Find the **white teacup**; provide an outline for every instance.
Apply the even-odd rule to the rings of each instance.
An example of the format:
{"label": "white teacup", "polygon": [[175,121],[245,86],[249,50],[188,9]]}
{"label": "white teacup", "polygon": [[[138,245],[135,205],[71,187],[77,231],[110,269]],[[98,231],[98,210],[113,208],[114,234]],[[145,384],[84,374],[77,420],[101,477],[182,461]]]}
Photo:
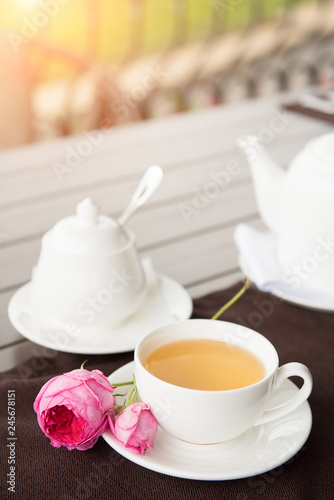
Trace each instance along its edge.
{"label": "white teacup", "polygon": [[[163,429],[175,437],[188,442],[202,444],[210,444],[230,440],[242,434],[254,425],[260,425],[282,417],[296,409],[308,398],[312,389],[312,377],[307,367],[299,363],[288,363],[280,367],[277,353],[274,347],[263,335],[243,326],[222,321],[198,319],[179,322],[163,326],[149,333],[140,340],[135,349],[135,378],[141,400],[150,405],[152,412]],[[145,363],[149,355],[160,346],[185,339],[210,339],[240,346],[255,355],[264,368],[264,377],[257,383],[237,389],[216,391],[191,389],[171,384],[154,376],[146,370]],[[278,407],[271,407],[270,400],[274,388],[279,388],[283,381],[292,376],[300,376],[304,381],[302,388],[290,399]]]}

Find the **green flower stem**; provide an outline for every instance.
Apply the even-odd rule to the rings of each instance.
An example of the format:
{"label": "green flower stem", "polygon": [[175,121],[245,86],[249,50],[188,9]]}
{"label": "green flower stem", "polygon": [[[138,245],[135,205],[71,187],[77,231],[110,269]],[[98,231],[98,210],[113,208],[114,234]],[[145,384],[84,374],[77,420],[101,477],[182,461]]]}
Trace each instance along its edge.
{"label": "green flower stem", "polygon": [[219,309],[219,311],[210,319],[214,320],[218,319],[222,314],[243,296],[246,291],[250,288],[251,284],[250,280],[246,277],[245,278],[244,284],[243,286],[235,296],[223,306]]}
{"label": "green flower stem", "polygon": [[118,387],[132,385],[134,384],[134,380],[130,381],[131,382],[116,383],[116,384],[114,383],[110,384],[114,387]]}

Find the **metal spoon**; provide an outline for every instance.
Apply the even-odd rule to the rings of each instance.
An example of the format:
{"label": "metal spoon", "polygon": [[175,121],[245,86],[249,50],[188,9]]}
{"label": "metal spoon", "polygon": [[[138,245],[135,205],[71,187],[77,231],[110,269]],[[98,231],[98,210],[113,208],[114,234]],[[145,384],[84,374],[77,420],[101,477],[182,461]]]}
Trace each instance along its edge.
{"label": "metal spoon", "polygon": [[152,195],[160,184],[163,177],[163,169],[159,166],[150,166],[145,172],[137,188],[132,197],[128,206],[122,214],[118,220],[119,226],[124,226],[139,207],[141,207]]}

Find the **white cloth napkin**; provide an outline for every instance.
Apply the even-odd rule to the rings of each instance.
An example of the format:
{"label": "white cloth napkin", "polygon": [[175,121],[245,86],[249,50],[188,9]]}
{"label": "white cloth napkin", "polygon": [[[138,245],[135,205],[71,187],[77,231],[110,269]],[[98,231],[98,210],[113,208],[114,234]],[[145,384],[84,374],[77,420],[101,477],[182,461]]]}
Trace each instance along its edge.
{"label": "white cloth napkin", "polygon": [[261,232],[243,223],[236,226],[234,234],[234,240],[239,252],[239,263],[242,270],[257,287],[260,290],[266,292],[272,292],[281,297],[292,300],[293,302],[324,310],[334,310],[334,295],[330,295],[319,290],[312,290],[300,287],[294,291],[289,284],[284,282],[282,278],[284,273],[279,264],[276,254],[276,240],[270,232]]}
{"label": "white cloth napkin", "polygon": [[278,263],[275,258],[275,244],[274,239],[270,233],[263,233],[245,224],[238,224],[234,233],[234,239],[238,249],[240,264],[243,270],[260,290],[266,292],[270,292],[276,288],[280,288],[281,283],[281,272]]}

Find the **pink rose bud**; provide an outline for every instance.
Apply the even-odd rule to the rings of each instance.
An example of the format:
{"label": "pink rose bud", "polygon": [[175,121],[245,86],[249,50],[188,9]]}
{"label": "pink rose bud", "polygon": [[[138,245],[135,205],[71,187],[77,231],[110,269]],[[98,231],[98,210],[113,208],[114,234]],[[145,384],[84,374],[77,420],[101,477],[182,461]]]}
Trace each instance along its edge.
{"label": "pink rose bud", "polygon": [[110,386],[108,379],[98,370],[89,371],[85,369],[77,369],[51,379],[42,387],[34,402],[34,409],[37,415],[39,425],[46,436],[50,438],[52,446],[57,447],[65,446],[69,450],[75,449],[84,450],[91,448],[108,427],[108,414],[104,414],[107,410],[112,409],[116,406],[116,400],[113,394],[114,388]]}
{"label": "pink rose bud", "polygon": [[137,402],[127,407],[117,416],[116,421],[112,421],[110,426],[114,435],[119,442],[128,449],[135,453],[143,455],[148,448],[153,449],[153,446],[157,431],[157,421],[150,411],[149,406],[141,402]]}

